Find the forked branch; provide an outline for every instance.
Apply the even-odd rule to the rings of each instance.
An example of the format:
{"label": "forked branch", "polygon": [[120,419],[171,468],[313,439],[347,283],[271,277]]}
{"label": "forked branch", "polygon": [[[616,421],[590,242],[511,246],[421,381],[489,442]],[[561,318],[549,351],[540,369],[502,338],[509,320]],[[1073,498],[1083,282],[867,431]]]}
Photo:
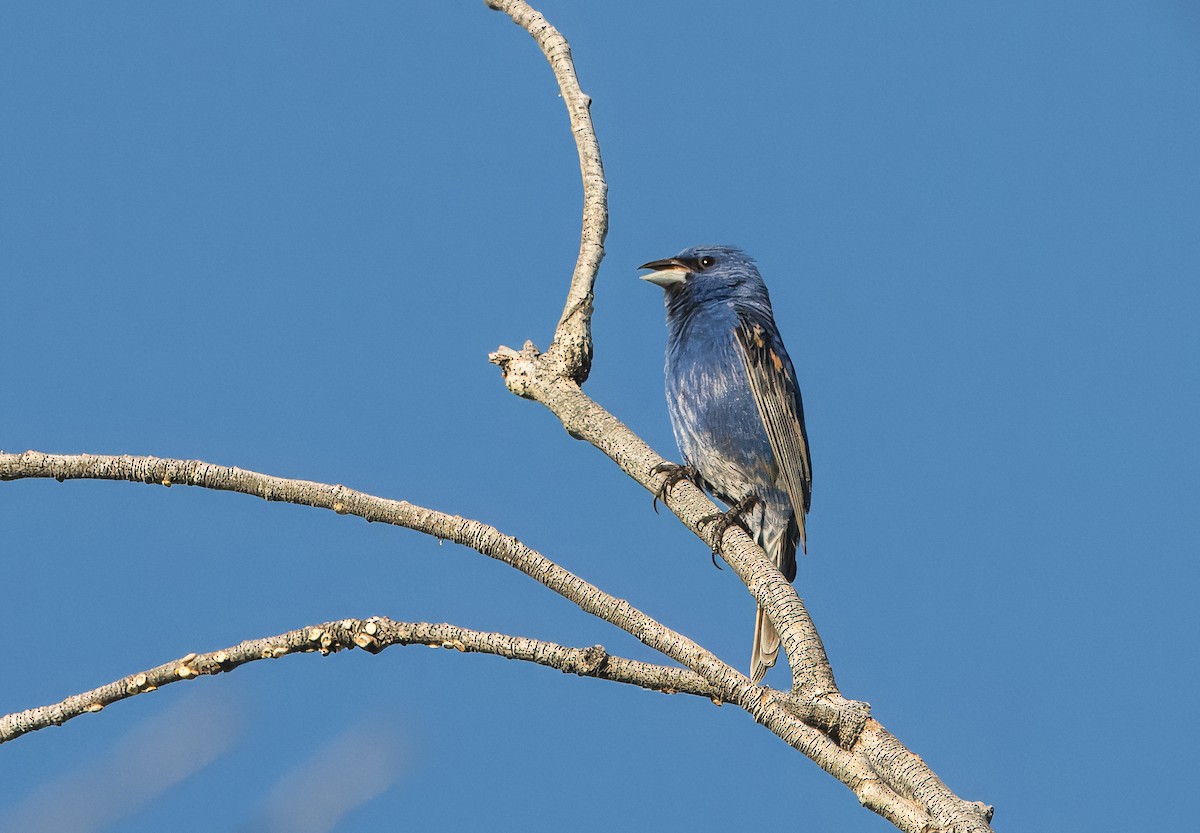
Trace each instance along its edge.
{"label": "forked branch", "polygon": [[582,91],[576,75],[568,41],[539,12],[521,0],[486,0],[489,7],[507,14],[533,37],[551,66],[568,113],[580,163],[584,197],[580,248],[570,284],[567,300],[549,352],[564,375],[580,384],[585,381],[590,370],[592,351],[590,322],[593,306],[593,287],[604,252],[603,246],[608,227],[607,188],[599,147],[590,115],[591,98]]}
{"label": "forked branch", "polygon": [[[632,606],[590,584],[513,537],[483,523],[400,501],[377,497],[342,486],[279,477],[202,462],[149,457],[90,455],[54,455],[30,451],[20,454],[0,453],[0,481],[33,478],[117,480],[166,486],[185,485],[246,494],[270,500],[314,507],[406,528],[468,547],[514,568],[579,606],[583,610],[626,631],[654,650],[670,657],[701,676],[719,699],[746,707],[761,700],[761,691],[742,674],[699,645]],[[865,722],[865,714],[848,724],[846,715],[826,702],[786,696],[780,702],[808,723],[844,737],[857,736]]]}

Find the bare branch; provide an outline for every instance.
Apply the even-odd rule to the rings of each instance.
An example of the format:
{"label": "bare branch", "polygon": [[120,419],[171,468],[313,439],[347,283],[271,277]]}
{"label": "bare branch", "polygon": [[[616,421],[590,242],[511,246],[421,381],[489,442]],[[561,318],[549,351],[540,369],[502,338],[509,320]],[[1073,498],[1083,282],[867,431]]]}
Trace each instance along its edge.
{"label": "bare branch", "polygon": [[[721,701],[712,688],[693,672],[609,655],[603,647],[572,648],[545,641],[497,633],[482,632],[447,624],[397,622],[384,617],[344,619],[301,628],[267,638],[248,640],[226,649],[202,654],[194,653],[67,698],[56,704],[34,708],[0,717],[0,744],[85,714],[100,712],[107,705],[178,682],[230,671],[247,663],[299,653],[318,652],[325,655],[356,647],[375,654],[392,645],[424,645],[499,656],[536,663],[571,673],[673,693],[686,693]],[[912,802],[884,787],[859,761],[788,712],[797,705],[785,694],[758,688],[763,698],[750,712],[788,742],[851,785],[864,804],[895,820],[901,829],[915,831],[925,830],[929,818]]]}
{"label": "bare branch", "polygon": [[247,663],[299,653],[319,652],[323,655],[357,647],[375,654],[392,645],[425,645],[474,653],[485,653],[544,665],[568,673],[625,683],[668,693],[686,693],[714,699],[714,691],[694,672],[613,656],[599,645],[588,648],[568,647],[545,641],[497,633],[481,632],[447,624],[397,622],[383,616],[364,620],[344,619],[301,628],[271,637],[245,641],[229,648],[202,654],[192,654],[67,698],[56,704],[29,709],[0,717],[0,744],[24,734],[102,710],[105,706],[170,684],[229,671]]}
{"label": "bare branch", "polygon": [[584,192],[584,200],[580,248],[563,314],[557,326],[553,342],[548,351],[563,375],[581,384],[589,375],[592,353],[590,323],[593,307],[593,287],[604,252],[603,246],[608,227],[607,188],[599,147],[590,115],[591,99],[580,88],[568,42],[540,13],[521,0],[486,0],[489,7],[506,13],[532,36],[549,62],[559,86],[562,98],[567,108],[579,158]]}
{"label": "bare branch", "polygon": [[[685,636],[672,630],[628,603],[579,578],[536,551],[489,525],[407,503],[376,497],[341,486],[281,478],[237,468],[218,466],[200,461],[187,461],[148,457],[88,455],[52,455],[31,450],[19,455],[0,452],[0,481],[33,478],[117,480],[160,485],[186,485],[243,493],[269,500],[305,505],[399,526],[458,543],[514,567],[590,613],[628,632],[651,648],[683,664],[703,677],[720,699],[744,706],[759,701],[760,691],[749,679]],[[796,697],[789,699],[789,709],[808,723],[834,733],[848,746],[865,722],[865,714],[848,716],[826,700]]]}

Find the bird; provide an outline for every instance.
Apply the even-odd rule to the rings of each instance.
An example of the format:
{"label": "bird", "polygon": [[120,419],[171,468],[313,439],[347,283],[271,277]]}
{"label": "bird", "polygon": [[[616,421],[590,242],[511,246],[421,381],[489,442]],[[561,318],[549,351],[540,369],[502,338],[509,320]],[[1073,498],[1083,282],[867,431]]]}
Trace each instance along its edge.
{"label": "bird", "polygon": [[[640,277],[664,289],[667,333],[665,387],[669,417],[685,466],[659,467],[669,473],[663,490],[682,476],[698,475],[698,484],[730,508],[722,516],[723,528],[734,522],[743,526],[790,583],[796,576],[796,546],[806,547],[805,519],[811,504],[812,469],[802,398],[794,367],[776,325],[768,291],[754,260],[743,250],[726,244],[689,247],[673,257],[649,262],[638,268],[653,270]],[[756,686],[777,660],[780,636],[760,606],[757,610],[750,669]]]}

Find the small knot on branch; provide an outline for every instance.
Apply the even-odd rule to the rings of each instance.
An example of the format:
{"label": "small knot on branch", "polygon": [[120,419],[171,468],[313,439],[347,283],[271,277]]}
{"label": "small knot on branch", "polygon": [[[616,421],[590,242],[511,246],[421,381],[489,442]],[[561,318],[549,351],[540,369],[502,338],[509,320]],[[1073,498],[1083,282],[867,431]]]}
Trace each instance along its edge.
{"label": "small knot on branch", "polygon": [[580,649],[575,652],[574,662],[569,662],[563,665],[563,673],[573,673],[583,676],[591,676],[597,673],[607,661],[608,657],[606,649],[600,645],[595,645],[588,648]]}
{"label": "small knot on branch", "polygon": [[506,346],[501,346],[494,352],[489,355],[489,361],[500,367],[507,387],[513,393],[524,398],[534,398],[532,390],[539,375],[539,360],[542,354],[531,341],[527,341],[522,350],[518,352]]}

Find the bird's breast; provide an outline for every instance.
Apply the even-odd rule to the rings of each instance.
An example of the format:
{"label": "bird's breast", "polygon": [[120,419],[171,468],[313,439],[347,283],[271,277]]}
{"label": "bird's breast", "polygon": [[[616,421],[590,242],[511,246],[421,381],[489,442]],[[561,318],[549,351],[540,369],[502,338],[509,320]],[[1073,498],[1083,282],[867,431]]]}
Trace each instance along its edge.
{"label": "bird's breast", "polygon": [[686,460],[697,467],[701,475],[720,496],[736,501],[750,492],[759,494],[776,486],[778,472],[773,452],[750,386],[746,368],[731,328],[726,333],[690,333],[669,346],[666,370],[667,397],[671,421],[678,445]]}

